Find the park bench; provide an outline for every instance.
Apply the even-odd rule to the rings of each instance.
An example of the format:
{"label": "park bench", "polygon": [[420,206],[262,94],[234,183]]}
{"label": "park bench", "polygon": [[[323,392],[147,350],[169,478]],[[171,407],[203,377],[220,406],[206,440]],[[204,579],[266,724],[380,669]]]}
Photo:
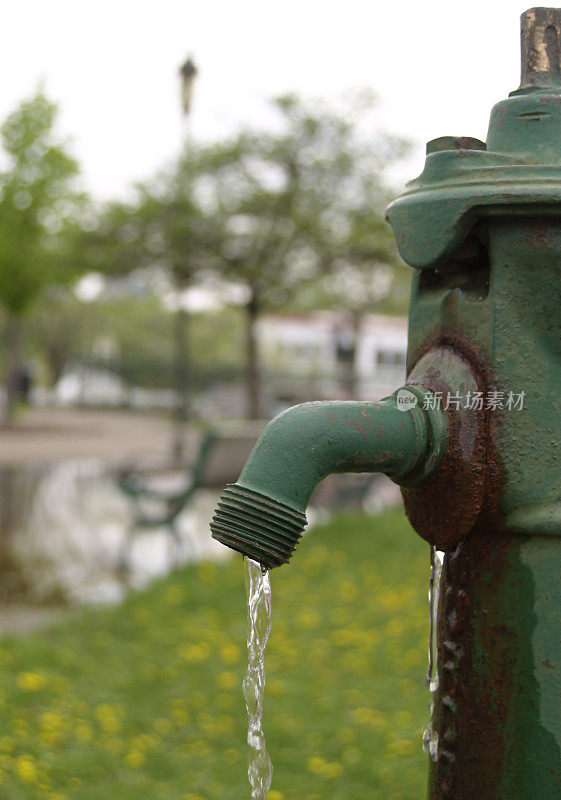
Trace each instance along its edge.
{"label": "park bench", "polygon": [[[234,422],[217,425],[201,434],[192,461],[179,469],[169,464],[144,464],[128,465],[119,470],[116,477],[118,486],[130,502],[132,519],[124,538],[118,562],[119,571],[126,573],[129,569],[131,550],[138,536],[145,532],[157,529],[166,529],[175,544],[177,559],[181,555],[183,542],[178,526],[178,518],[189,507],[196,491],[202,488],[221,489],[225,483],[235,482],[244,463],[265,423]],[[196,537],[190,537],[190,544],[193,558],[198,556]]]}

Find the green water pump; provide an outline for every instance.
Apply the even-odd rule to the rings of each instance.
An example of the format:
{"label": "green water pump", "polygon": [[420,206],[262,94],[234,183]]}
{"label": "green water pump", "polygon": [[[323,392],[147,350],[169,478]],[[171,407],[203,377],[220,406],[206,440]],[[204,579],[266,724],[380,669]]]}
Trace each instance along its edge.
{"label": "green water pump", "polygon": [[561,306],[561,9],[535,8],[522,14],[522,74],[520,87],[492,109],[487,140],[447,136],[428,142],[425,169],[387,209],[402,258],[414,268],[410,313],[407,384],[379,403],[312,403],[290,409],[266,427],[237,483],[224,492],[211,525],[215,538],[273,568],[289,560],[305,524],[305,510],[315,485],[329,473],[340,471],[383,471],[400,484],[408,517],[418,534],[444,552],[437,630],[438,674],[434,719],[435,745],[430,762],[429,800],[554,800],[561,797],[561,324],[556,315]]}

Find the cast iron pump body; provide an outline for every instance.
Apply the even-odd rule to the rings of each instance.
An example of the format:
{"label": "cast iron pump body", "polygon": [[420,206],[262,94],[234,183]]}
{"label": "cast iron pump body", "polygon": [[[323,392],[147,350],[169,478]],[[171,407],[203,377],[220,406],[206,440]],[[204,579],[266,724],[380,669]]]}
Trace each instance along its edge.
{"label": "cast iron pump body", "polygon": [[[442,538],[432,538],[424,528],[426,515],[434,512],[416,498],[407,509],[417,530],[446,551],[440,597],[438,641],[439,685],[436,706],[438,753],[432,767],[429,798],[464,800],[550,800],[561,797],[561,330],[558,316],[561,300],[561,9],[533,8],[522,15],[522,75],[520,88],[492,109],[486,144],[473,139],[446,137],[428,143],[425,170],[387,210],[402,258],[415,268],[410,315],[408,362],[410,371],[435,346],[450,348],[470,362],[487,398],[483,411],[483,484],[466,481],[455,498],[470,527],[449,528]],[[523,398],[523,409],[505,405],[510,392]]]}
{"label": "cast iron pump body", "polygon": [[[305,510],[316,483],[332,471],[384,471],[401,484],[407,513],[418,534],[445,552],[438,618],[438,674],[434,726],[438,739],[429,776],[429,800],[554,800],[561,797],[561,334],[557,313],[561,307],[561,9],[533,8],[522,15],[522,86],[492,109],[487,142],[465,137],[443,137],[428,143],[425,170],[387,210],[402,258],[415,269],[410,311],[407,385],[380,403],[313,403],[295,407],[273,421],[262,435],[237,483],[225,491],[211,525],[215,538],[270,567],[287,562],[305,525]],[[398,403],[404,390],[417,399],[409,409]]]}

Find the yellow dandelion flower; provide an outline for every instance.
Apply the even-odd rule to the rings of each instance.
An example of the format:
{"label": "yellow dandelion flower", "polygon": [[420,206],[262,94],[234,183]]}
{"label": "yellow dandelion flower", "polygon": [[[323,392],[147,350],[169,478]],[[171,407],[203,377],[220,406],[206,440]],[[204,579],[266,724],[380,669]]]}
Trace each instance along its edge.
{"label": "yellow dandelion flower", "polygon": [[399,710],[395,715],[395,719],[398,725],[403,726],[407,726],[413,724],[414,720],[414,716],[410,711],[406,710]]}
{"label": "yellow dandelion flower", "polygon": [[34,782],[37,777],[37,770],[35,762],[31,755],[20,755],[16,761],[16,770],[17,774],[22,781],[29,783]]}
{"label": "yellow dandelion flower", "polygon": [[320,622],[320,617],[317,611],[313,610],[306,610],[298,614],[296,620],[298,624],[304,628],[309,630],[317,628]]}
{"label": "yellow dandelion flower", "polygon": [[59,745],[63,739],[63,734],[59,731],[49,730],[41,732],[40,737],[41,741],[51,747],[55,747]]}
{"label": "yellow dandelion flower", "polygon": [[229,671],[227,672],[223,672],[219,675],[218,679],[218,683],[221,689],[232,689],[237,686],[240,681],[238,677],[234,672]]}
{"label": "yellow dandelion flower", "polygon": [[138,751],[130,751],[125,757],[125,763],[131,768],[135,769],[141,767],[144,763],[145,759],[144,754]]}
{"label": "yellow dandelion flower", "polygon": [[114,734],[118,732],[121,726],[117,715],[120,713],[120,709],[109,704],[100,704],[95,710],[95,714],[103,731],[109,734]]}
{"label": "yellow dandelion flower", "polygon": [[326,761],[322,758],[318,756],[314,756],[308,760],[308,765],[307,763],[308,770],[314,774],[321,775],[326,765]]}
{"label": "yellow dandelion flower", "polygon": [[187,712],[183,708],[177,707],[172,710],[172,716],[175,723],[181,725],[187,722],[189,716]]}
{"label": "yellow dandelion flower", "polygon": [[42,688],[46,682],[45,677],[42,673],[36,672],[25,671],[19,673],[16,678],[19,688],[25,691],[36,691]]}
{"label": "yellow dandelion flower", "polygon": [[99,720],[102,728],[106,733],[110,734],[114,734],[118,732],[120,728],[120,724],[119,720],[115,717],[111,716],[103,717]]}
{"label": "yellow dandelion flower", "polygon": [[152,748],[157,745],[157,739],[153,736],[149,734],[141,734],[134,737],[131,741],[131,745],[134,750],[140,751]]}
{"label": "yellow dandelion flower", "polygon": [[326,763],[322,773],[325,777],[329,779],[333,779],[337,778],[341,775],[342,771],[342,766],[337,762],[330,762]]}
{"label": "yellow dandelion flower", "polygon": [[352,714],[354,721],[360,724],[366,724],[376,729],[379,729],[387,727],[388,723],[387,717],[379,710],[366,707],[360,707],[355,709]]}
{"label": "yellow dandelion flower", "polygon": [[189,643],[184,645],[179,648],[178,652],[181,658],[188,662],[195,663],[208,659],[210,652],[210,647],[207,642],[203,641],[196,643]]}
{"label": "yellow dandelion flower", "polygon": [[398,591],[386,588],[377,598],[382,607],[389,611],[398,611],[402,606],[402,595]]}
{"label": "yellow dandelion flower", "polygon": [[236,645],[231,644],[226,646],[221,649],[221,655],[222,661],[226,664],[232,664],[237,662],[240,658],[240,648]]}
{"label": "yellow dandelion flower", "polygon": [[413,752],[415,748],[413,743],[409,740],[401,739],[391,742],[388,746],[388,748],[392,753],[396,753],[398,755],[405,755],[409,754]]}

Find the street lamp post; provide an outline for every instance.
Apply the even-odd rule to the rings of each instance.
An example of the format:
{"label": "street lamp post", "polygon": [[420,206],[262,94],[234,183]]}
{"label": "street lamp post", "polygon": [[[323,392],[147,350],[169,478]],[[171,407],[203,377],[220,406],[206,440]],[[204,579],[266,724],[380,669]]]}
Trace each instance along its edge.
{"label": "street lamp post", "polygon": [[181,103],[183,114],[188,117],[190,111],[192,100],[195,79],[198,73],[198,70],[190,56],[181,67],[179,71],[181,82]]}
{"label": "street lamp post", "polygon": [[[180,277],[176,276],[175,281],[176,285],[177,305],[174,322],[175,380],[177,399],[176,404],[173,454],[175,462],[179,464],[183,459],[185,448],[185,428],[189,415],[189,358],[188,335],[188,319],[186,310],[183,308],[181,294],[185,288]],[[179,69],[181,96],[181,108],[186,124],[185,148],[189,147],[189,128],[188,124],[192,101],[194,85],[198,70],[190,56]]]}

